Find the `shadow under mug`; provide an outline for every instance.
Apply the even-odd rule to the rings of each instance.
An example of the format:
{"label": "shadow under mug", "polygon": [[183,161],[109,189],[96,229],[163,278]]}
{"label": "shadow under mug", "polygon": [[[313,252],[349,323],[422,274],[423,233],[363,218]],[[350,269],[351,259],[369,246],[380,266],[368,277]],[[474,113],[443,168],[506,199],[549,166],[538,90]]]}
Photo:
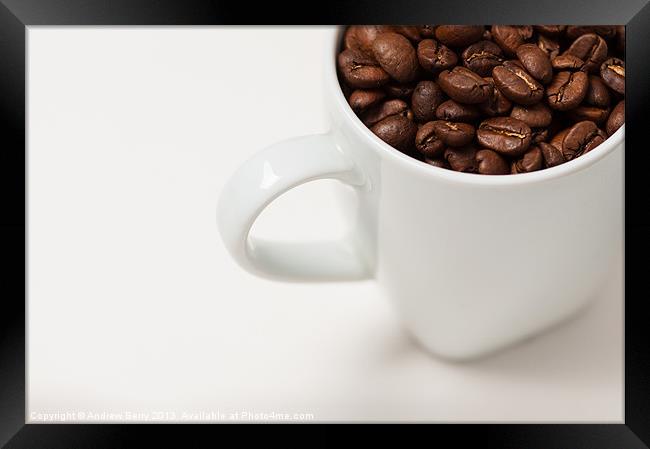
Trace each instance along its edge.
{"label": "shadow under mug", "polygon": [[[336,55],[340,47],[342,29],[332,29],[328,37],[329,47],[324,55],[326,104],[331,118],[331,130],[325,134],[300,137],[273,144],[243,164],[228,181],[220,196],[217,215],[219,232],[229,253],[243,269],[265,278],[299,281],[321,281],[375,279],[388,295],[406,330],[424,347],[438,356],[460,360],[481,356],[539,332],[574,314],[593,298],[611,273],[622,243],[624,126],[597,148],[565,164],[535,172],[517,175],[495,176],[461,173],[434,167],[403,154],[381,141],[354,114],[340,89],[336,69]],[[353,187],[357,200],[350,235],[338,242],[293,243],[265,241],[248,234],[260,212],[279,195],[303,183],[320,179],[336,179]]]}

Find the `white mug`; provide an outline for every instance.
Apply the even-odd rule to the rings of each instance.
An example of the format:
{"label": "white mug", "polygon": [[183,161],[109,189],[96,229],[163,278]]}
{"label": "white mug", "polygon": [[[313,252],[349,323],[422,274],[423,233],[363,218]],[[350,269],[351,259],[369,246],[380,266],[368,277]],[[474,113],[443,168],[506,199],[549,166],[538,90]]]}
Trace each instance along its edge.
{"label": "white mug", "polygon": [[[243,164],[223,188],[218,205],[218,228],[228,251],[241,267],[262,277],[285,280],[349,280],[374,278],[389,296],[406,330],[426,349],[442,357],[460,360],[481,356],[539,332],[577,312],[594,297],[612,271],[621,243],[622,229],[624,126],[596,149],[562,165],[526,174],[496,176],[462,173],[427,165],[394,149],[375,136],[352,112],[338,84],[335,59],[341,40],[341,29],[332,31],[325,57],[326,102],[331,118],[331,130],[326,134],[301,137],[271,145]],[[318,179],[336,179],[353,187],[358,197],[354,228],[344,241],[291,244],[260,240],[248,234],[259,213],[279,195],[301,184]]]}

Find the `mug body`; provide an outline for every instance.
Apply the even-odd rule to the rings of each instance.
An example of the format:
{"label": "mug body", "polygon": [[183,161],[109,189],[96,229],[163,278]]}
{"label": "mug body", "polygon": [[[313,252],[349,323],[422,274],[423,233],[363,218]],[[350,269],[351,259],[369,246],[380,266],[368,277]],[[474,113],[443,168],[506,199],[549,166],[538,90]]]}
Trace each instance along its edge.
{"label": "mug body", "polygon": [[338,84],[335,62],[341,30],[332,30],[330,51],[326,55],[326,100],[332,121],[332,133],[340,149],[354,161],[370,180],[365,188],[356,189],[355,221],[358,234],[353,237],[409,333],[430,352],[449,358],[465,359],[479,356],[530,336],[572,315],[597,295],[600,287],[611,273],[622,243],[624,126],[595,150],[565,164],[533,173],[505,176],[491,176],[461,173],[430,166],[400,153],[372,134],[349,108]]}

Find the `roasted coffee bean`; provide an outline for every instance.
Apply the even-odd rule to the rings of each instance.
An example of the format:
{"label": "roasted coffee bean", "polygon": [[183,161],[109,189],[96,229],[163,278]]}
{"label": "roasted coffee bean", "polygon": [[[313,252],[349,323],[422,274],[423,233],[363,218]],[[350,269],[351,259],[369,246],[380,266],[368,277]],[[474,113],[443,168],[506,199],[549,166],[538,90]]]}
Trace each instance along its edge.
{"label": "roasted coffee bean", "polygon": [[420,65],[426,70],[436,74],[443,70],[451,68],[457,64],[458,58],[454,52],[444,45],[432,39],[423,39],[418,45],[417,54]]}
{"label": "roasted coffee bean", "polygon": [[525,43],[525,41],[531,38],[533,33],[532,26],[521,26],[499,25],[492,25],[491,30],[493,39],[501,48],[507,56],[515,57],[516,51],[519,46]]}
{"label": "roasted coffee bean", "polygon": [[479,107],[482,112],[491,117],[500,115],[504,115],[508,113],[512,107],[512,102],[507,98],[503,94],[496,86],[492,77],[485,77],[485,80],[489,82],[491,87],[491,93],[489,98],[486,102],[479,104]]}
{"label": "roasted coffee bean", "polygon": [[610,94],[607,87],[600,77],[593,75],[589,75],[589,81],[588,90],[584,100],[584,103],[590,106],[606,108],[610,105]]}
{"label": "roasted coffee bean", "polygon": [[562,141],[562,152],[567,160],[571,160],[594,149],[606,139],[607,135],[601,130],[597,126],[593,121],[583,121],[577,123],[570,128]]}
{"label": "roasted coffee bean", "polygon": [[568,111],[567,112],[568,117],[577,122],[580,121],[592,121],[596,123],[596,124],[600,124],[606,121],[608,117],[610,112],[608,108],[602,108],[591,106],[581,105],[577,107]]}
{"label": "roasted coffee bean", "polygon": [[469,45],[481,39],[484,31],[484,27],[475,25],[441,25],[436,28],[435,35],[439,41],[446,45],[454,47],[460,47]]}
{"label": "roasted coffee bean", "polygon": [[471,105],[459,103],[453,100],[446,100],[437,107],[436,112],[436,119],[445,120],[456,122],[471,122],[477,120],[480,115],[480,111],[475,105]]}
{"label": "roasted coffee bean", "polygon": [[479,144],[486,148],[491,149],[503,155],[510,156],[517,156],[523,154],[529,147],[531,140],[531,131],[530,127],[520,120],[509,117],[496,117],[485,120],[481,123],[476,133]]}
{"label": "roasted coffee bean", "polygon": [[462,172],[475,173],[478,171],[478,163],[476,158],[477,150],[473,145],[468,145],[466,146],[457,148],[453,147],[447,148],[444,153],[444,157],[447,161],[453,170]]}
{"label": "roasted coffee bean", "polygon": [[401,25],[403,26],[389,26],[386,31],[391,31],[402,35],[411,41],[417,44],[421,40],[421,36],[419,27],[415,26],[407,26]]}
{"label": "roasted coffee bean", "polygon": [[547,143],[542,142],[537,144],[541,151],[544,159],[544,163],[546,167],[552,167],[567,162],[561,150],[555,146]]}
{"label": "roasted coffee bean", "polygon": [[477,104],[488,100],[491,92],[491,87],[487,81],[474,72],[464,67],[456,66],[452,71],[444,70],[438,77],[438,84],[447,95],[457,102],[468,104]]}
{"label": "roasted coffee bean", "polygon": [[574,41],[565,53],[580,58],[585,64],[583,70],[591,72],[597,72],[602,63],[607,57],[608,50],[606,42],[599,35],[592,33],[583,34]]}
{"label": "roasted coffee bean", "polygon": [[444,144],[436,132],[436,128],[433,122],[428,122],[421,126],[417,132],[415,142],[416,149],[426,158],[432,159],[443,155],[445,148]]}
{"label": "roasted coffee bean", "polygon": [[534,30],[543,35],[551,37],[557,37],[563,34],[566,29],[566,25],[537,25],[533,26]]}
{"label": "roasted coffee bean", "polygon": [[562,54],[564,55],[559,55],[552,59],[551,62],[552,68],[559,71],[577,71],[582,70],[585,64],[584,61],[576,56],[568,54]]}
{"label": "roasted coffee bean", "polygon": [[413,114],[405,101],[398,99],[392,99],[383,102],[380,104],[369,109],[362,116],[362,120],[366,126],[371,127],[375,124],[388,117],[394,115],[401,115],[413,121]]}
{"label": "roasted coffee bean", "polygon": [[353,91],[349,98],[349,103],[351,107],[354,111],[358,113],[364,111],[370,107],[375,105],[381,101],[386,95],[384,91],[380,89],[374,89],[366,90],[358,89]]}
{"label": "roasted coffee bean", "polygon": [[625,27],[604,25],[575,26],[557,25],[513,26],[509,25],[474,26],[456,25],[369,25],[346,27],[336,65],[342,91],[353,112],[371,131],[403,153],[419,161],[447,169],[483,174],[501,174],[522,173],[564,164],[595,148],[624,124],[625,78]]}
{"label": "roasted coffee bean", "polygon": [[433,81],[426,80],[418,83],[412,95],[412,108],[415,118],[421,122],[426,122],[435,119],[436,108],[445,100],[444,94],[438,85]]}
{"label": "roasted coffee bean", "polygon": [[435,31],[437,27],[436,25],[422,25],[419,27],[419,31],[422,38],[431,38],[435,36]]}
{"label": "roasted coffee bean", "polygon": [[403,152],[409,151],[414,146],[417,130],[417,125],[412,121],[401,115],[393,115],[384,119],[372,126],[371,131],[386,143]]}
{"label": "roasted coffee bean", "polygon": [[541,142],[546,142],[548,138],[549,132],[547,128],[531,128],[531,145],[540,143]]}
{"label": "roasted coffee bean", "polygon": [[372,50],[372,44],[377,35],[381,32],[379,26],[371,25],[365,26],[351,26],[347,28],[344,37],[344,49],[350,49],[357,50],[362,52],[373,59],[374,57]]}
{"label": "roasted coffee bean", "polygon": [[546,90],[546,94],[549,106],[553,109],[563,111],[574,108],[580,104],[586,95],[588,88],[588,76],[583,72],[572,72],[564,71],[556,74],[551,83]]}
{"label": "roasted coffee bean", "polygon": [[547,84],[552,80],[553,70],[549,57],[535,44],[523,44],[517,48],[516,53],[518,59],[529,74],[534,78],[543,84]]}
{"label": "roasted coffee bean", "polygon": [[543,164],[543,157],[541,149],[537,146],[533,146],[520,158],[512,162],[511,169],[511,174],[517,174],[533,172],[541,169]]}
{"label": "roasted coffee bean", "polygon": [[608,87],[620,94],[625,95],[625,62],[617,58],[610,58],[603,62],[600,68],[600,73],[601,77]]}
{"label": "roasted coffee bean", "polygon": [[415,49],[411,43],[407,38],[400,34],[392,32],[385,32],[378,35],[375,39],[372,46],[374,55],[379,64],[392,78],[401,83],[406,83],[414,80],[417,74],[419,67],[417,56]]}
{"label": "roasted coffee bean", "polygon": [[524,69],[510,61],[506,61],[503,65],[494,68],[492,76],[497,87],[507,98],[516,103],[528,105],[539,102],[543,97],[545,88]]}
{"label": "roasted coffee bean", "polygon": [[380,87],[388,82],[390,78],[387,72],[383,70],[375,59],[358,50],[350,49],[346,49],[338,55],[338,64],[341,75],[347,84],[353,88],[357,88],[366,89]]}
{"label": "roasted coffee bean", "polygon": [[448,162],[444,159],[437,158],[435,159],[431,159],[425,158],[424,161],[426,163],[433,166],[446,169],[451,169],[451,167]]}
{"label": "roasted coffee bean", "polygon": [[503,53],[500,47],[491,41],[482,40],[469,46],[463,51],[462,56],[463,65],[483,77],[491,76],[492,69],[503,62]]}
{"label": "roasted coffee bean", "polygon": [[435,133],[445,145],[453,147],[460,147],[469,144],[473,139],[476,131],[472,125],[465,123],[457,123],[441,120],[430,122]]}
{"label": "roasted coffee bean", "polygon": [[497,153],[488,149],[481,149],[476,154],[476,159],[478,166],[478,173],[489,175],[503,175],[511,173],[509,165],[505,159]]}
{"label": "roasted coffee bean", "polygon": [[558,149],[558,150],[562,151],[562,143],[564,138],[570,129],[571,128],[567,128],[560,131],[551,138],[550,143],[552,145]]}
{"label": "roasted coffee bean", "polygon": [[609,136],[613,134],[624,124],[625,118],[625,101],[623,100],[617,104],[611,112],[606,124],[606,131]]}
{"label": "roasted coffee bean", "polygon": [[416,83],[409,83],[403,84],[397,83],[393,81],[389,81],[383,88],[389,98],[397,98],[405,100],[410,99],[412,95],[416,85]]}
{"label": "roasted coffee bean", "polygon": [[552,60],[559,55],[560,47],[558,41],[548,37],[540,35],[537,42],[538,47]]}
{"label": "roasted coffee bean", "polygon": [[511,111],[510,116],[525,123],[532,128],[544,128],[550,125],[553,117],[550,109],[542,103],[536,103],[538,104],[527,106],[519,105],[515,105]]}
{"label": "roasted coffee bean", "polygon": [[590,25],[586,26],[567,26],[566,31],[566,36],[570,39],[575,39],[585,34],[594,33],[599,35],[605,38],[610,38],[614,36],[616,32],[616,28],[614,26],[602,25]]}

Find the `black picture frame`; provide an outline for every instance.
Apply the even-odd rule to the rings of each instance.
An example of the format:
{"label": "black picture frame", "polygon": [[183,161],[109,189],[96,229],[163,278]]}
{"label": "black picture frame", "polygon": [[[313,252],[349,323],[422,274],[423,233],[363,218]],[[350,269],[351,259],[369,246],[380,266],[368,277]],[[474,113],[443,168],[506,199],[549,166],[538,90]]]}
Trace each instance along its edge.
{"label": "black picture frame", "polygon": [[[371,0],[342,1],[332,0],[319,5],[273,2],[259,3],[211,0],[180,1],[164,0],[2,0],[0,6],[0,74],[2,145],[0,149],[0,179],[3,203],[1,220],[3,264],[0,280],[2,304],[0,315],[0,444],[10,448],[63,447],[122,447],[140,435],[181,433],[191,441],[214,430],[215,426],[182,426],[25,424],[26,298],[26,175],[26,27],[33,25],[225,25],[229,24],[436,23],[518,23],[626,24],[627,91],[633,93],[626,98],[626,141],[633,150],[626,152],[625,163],[625,417],[621,424],[494,424],[417,426],[417,432],[439,441],[450,438],[461,445],[471,441],[475,447],[564,449],[647,448],[650,444],[650,332],[646,322],[645,256],[650,252],[650,207],[647,206],[645,172],[650,165],[650,150],[642,148],[645,141],[643,120],[650,117],[650,43],[650,0],[608,0],[421,0],[396,2]],[[319,442],[326,442],[328,436],[321,434]],[[226,426],[220,425],[217,430],[223,433]]]}

